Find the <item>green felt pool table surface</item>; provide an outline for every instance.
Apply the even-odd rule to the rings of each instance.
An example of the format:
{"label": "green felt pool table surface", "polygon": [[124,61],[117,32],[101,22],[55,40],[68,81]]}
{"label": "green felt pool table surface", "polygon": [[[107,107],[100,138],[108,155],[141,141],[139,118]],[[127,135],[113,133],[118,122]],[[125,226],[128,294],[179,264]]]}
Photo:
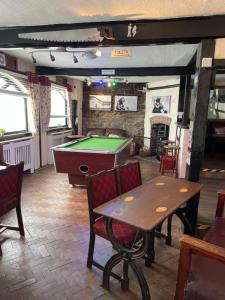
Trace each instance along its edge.
{"label": "green felt pool table surface", "polygon": [[89,138],[72,143],[64,147],[77,150],[88,150],[111,151],[115,151],[123,144],[128,141],[128,138],[122,138],[124,137],[119,138],[115,137],[89,137]]}

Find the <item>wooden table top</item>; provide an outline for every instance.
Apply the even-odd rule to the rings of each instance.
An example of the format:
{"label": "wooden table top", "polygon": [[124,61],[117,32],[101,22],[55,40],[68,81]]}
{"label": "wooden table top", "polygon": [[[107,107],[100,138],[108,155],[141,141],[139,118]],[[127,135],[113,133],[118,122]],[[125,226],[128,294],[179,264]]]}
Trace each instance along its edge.
{"label": "wooden table top", "polygon": [[129,224],[145,231],[149,231],[153,229],[178,208],[184,204],[201,190],[203,186],[202,184],[196,183],[182,179],[178,179],[171,177],[163,176],[159,176],[128,192],[94,209],[95,213]]}

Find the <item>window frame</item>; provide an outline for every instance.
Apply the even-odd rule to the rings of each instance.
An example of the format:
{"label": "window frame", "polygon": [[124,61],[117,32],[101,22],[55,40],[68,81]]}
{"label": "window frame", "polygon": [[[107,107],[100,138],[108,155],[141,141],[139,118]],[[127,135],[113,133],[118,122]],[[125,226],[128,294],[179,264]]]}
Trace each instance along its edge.
{"label": "window frame", "polygon": [[[65,87],[59,85],[53,84],[51,86],[51,93],[52,95],[52,91],[55,90],[61,94],[64,99],[65,103],[65,114],[63,115],[51,115],[51,111],[50,113],[50,117],[49,124],[51,119],[52,118],[65,118],[65,125],[59,126],[48,126],[48,131],[55,131],[69,128],[69,100],[67,91]],[[51,107],[52,105],[52,98],[51,100]],[[62,93],[63,91],[64,95]]]}
{"label": "window frame", "polygon": [[17,77],[12,74],[12,75],[5,72],[0,69],[0,78],[6,79],[12,82],[12,83],[15,87],[16,85],[17,91],[12,91],[5,89],[0,88],[0,94],[5,95],[3,94],[16,97],[18,96],[23,98],[24,104],[25,126],[25,130],[6,131],[1,139],[7,139],[7,137],[18,136],[25,135],[29,134],[28,114],[28,99],[30,96],[27,90],[26,86],[23,85]]}

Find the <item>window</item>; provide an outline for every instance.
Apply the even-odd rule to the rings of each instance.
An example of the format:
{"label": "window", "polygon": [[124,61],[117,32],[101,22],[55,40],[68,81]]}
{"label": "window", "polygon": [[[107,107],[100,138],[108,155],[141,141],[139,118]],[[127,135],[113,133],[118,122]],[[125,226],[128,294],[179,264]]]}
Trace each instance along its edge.
{"label": "window", "polygon": [[54,87],[54,85],[51,90],[51,110],[50,117],[49,128],[64,127],[68,126],[68,98],[66,89]]}
{"label": "window", "polygon": [[27,105],[27,99],[29,96],[24,86],[20,82],[20,81],[13,77],[5,73],[0,73],[0,128],[4,130],[6,134],[17,133],[28,131]]}

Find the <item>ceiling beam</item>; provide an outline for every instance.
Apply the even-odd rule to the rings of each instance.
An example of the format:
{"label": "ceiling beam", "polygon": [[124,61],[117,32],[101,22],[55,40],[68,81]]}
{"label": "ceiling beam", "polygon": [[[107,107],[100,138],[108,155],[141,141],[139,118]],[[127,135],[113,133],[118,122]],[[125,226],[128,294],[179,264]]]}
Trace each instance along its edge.
{"label": "ceiling beam", "polygon": [[101,44],[105,46],[112,45],[143,45],[155,43],[160,44],[180,42],[187,43],[197,43],[204,39],[225,37],[225,15],[218,15],[214,16],[197,17],[155,20],[118,21],[110,22],[101,22],[65,24],[61,24],[34,26],[25,26],[6,28],[0,28],[0,47],[38,47],[59,46],[74,46],[72,47],[93,46],[99,44],[99,41],[89,42],[88,41],[78,42],[74,41],[70,42],[63,42],[51,41],[51,42],[26,39],[19,38],[19,34],[24,33],[29,33],[80,29],[97,28],[104,39]]}
{"label": "ceiling beam", "polygon": [[[35,68],[38,75],[53,75],[76,76],[162,76],[177,75],[190,74],[194,74],[195,70],[194,68],[184,67],[154,67],[132,68],[103,68],[56,68],[39,66]],[[108,70],[108,74],[111,73],[111,75],[105,75]]]}

